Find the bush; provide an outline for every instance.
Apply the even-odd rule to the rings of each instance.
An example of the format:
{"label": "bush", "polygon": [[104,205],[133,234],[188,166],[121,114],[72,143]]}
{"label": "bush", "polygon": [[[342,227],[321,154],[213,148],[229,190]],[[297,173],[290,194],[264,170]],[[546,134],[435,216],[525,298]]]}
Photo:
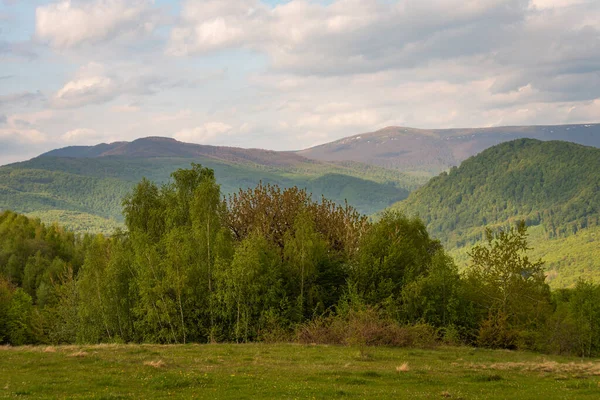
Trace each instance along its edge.
{"label": "bush", "polygon": [[300,343],[309,344],[325,344],[369,346],[427,347],[426,348],[437,346],[438,341],[437,330],[429,325],[425,324],[407,325],[403,326],[391,319],[383,317],[373,308],[368,308],[364,310],[351,311],[345,316],[336,315],[318,318],[301,325],[297,332],[297,339]]}

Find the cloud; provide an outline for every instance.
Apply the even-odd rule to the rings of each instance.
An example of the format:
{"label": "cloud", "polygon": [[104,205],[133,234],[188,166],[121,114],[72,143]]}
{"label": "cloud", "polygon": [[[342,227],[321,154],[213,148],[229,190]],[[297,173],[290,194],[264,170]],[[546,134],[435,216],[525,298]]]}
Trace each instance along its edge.
{"label": "cloud", "polygon": [[186,120],[193,116],[192,111],[188,109],[184,109],[173,113],[162,113],[155,115],[151,120],[155,123],[173,122],[176,121]]}
{"label": "cloud", "polygon": [[11,93],[4,95],[0,95],[0,107],[21,106],[28,106],[35,102],[43,99],[45,97],[39,92],[32,92],[22,91],[24,92]]}
{"label": "cloud", "polygon": [[[600,3],[596,0],[294,0],[284,1],[250,0],[187,0],[172,2],[145,0],[49,0],[37,3],[35,27],[26,12],[12,12],[11,30],[22,32],[0,41],[0,62],[4,75],[14,77],[0,82],[16,92],[0,94],[0,114],[7,115],[1,129],[42,131],[51,143],[118,140],[153,135],[173,135],[183,141],[278,149],[295,149],[391,125],[437,128],[529,124],[586,123],[598,122],[600,96]],[[37,54],[39,66],[17,52]],[[54,116],[34,115],[49,110]],[[6,41],[23,40],[20,44]]]}
{"label": "cloud", "polygon": [[127,104],[123,105],[117,106],[112,107],[112,110],[119,113],[134,113],[139,112],[142,108],[138,105],[132,104]]}
{"label": "cloud", "polygon": [[41,151],[45,150],[44,146],[49,142],[46,134],[36,129],[17,129],[10,127],[6,128],[0,125],[0,165],[4,165],[9,163],[18,161],[38,155]]}
{"label": "cloud", "polygon": [[[495,90],[515,90],[528,84],[547,93],[555,101],[565,100],[561,93],[570,92],[567,82],[575,82],[577,88],[584,88],[589,77],[580,76],[562,79],[562,86],[550,80],[563,74],[587,72],[597,74],[600,69],[600,28],[596,22],[600,17],[600,3],[591,1],[545,0],[484,0],[476,2],[457,0],[383,2],[374,0],[339,0],[326,4],[295,0],[271,8],[257,0],[186,1],[181,11],[180,22],[172,29],[168,52],[177,56],[199,55],[230,48],[244,48],[260,52],[268,56],[270,71],[292,74],[289,83],[299,76],[334,76],[366,74],[389,70],[415,72],[412,79],[426,79],[419,70],[429,68],[433,63],[442,66],[435,74],[435,79],[468,80],[492,77],[505,82],[495,86]],[[444,69],[455,64],[464,68],[462,76],[452,76]],[[577,98],[588,99],[595,90],[594,86]],[[507,77],[512,75],[515,86],[508,84]]]}
{"label": "cloud", "polygon": [[173,138],[183,142],[201,143],[201,144],[210,142],[228,135],[232,134],[233,127],[227,124],[220,122],[209,122],[191,129],[185,129],[180,131],[173,135]]}
{"label": "cloud", "polygon": [[68,143],[97,143],[102,140],[102,135],[92,129],[82,128],[77,128],[79,129],[74,129],[67,132],[62,135],[61,139]]}
{"label": "cloud", "polygon": [[[91,62],[80,67],[73,77],[54,93],[50,100],[50,105],[55,108],[76,108],[90,105],[107,103],[120,97],[129,96],[128,100],[134,103],[139,103],[141,97],[151,96],[175,89],[192,89],[209,82],[203,77],[195,76],[189,79],[176,76],[172,77],[156,74],[151,68],[134,63],[118,63],[107,65]],[[139,110],[139,106],[131,105],[129,107],[115,106],[112,111],[129,112]]]}
{"label": "cloud", "polygon": [[117,97],[122,90],[122,86],[117,77],[108,73],[102,65],[95,63],[89,63],[80,69],[72,80],[68,81],[64,86],[55,93],[52,99],[52,105],[57,108],[68,108],[79,107],[91,104],[103,103],[111,100]]}
{"label": "cloud", "polygon": [[0,142],[10,142],[22,144],[24,145],[29,144],[36,144],[44,142],[47,140],[47,136],[43,133],[36,129],[24,129],[12,127],[7,127],[5,128],[0,128]]}
{"label": "cloud", "polygon": [[150,35],[159,25],[160,17],[151,0],[101,0],[89,1],[67,0],[38,7],[36,11],[36,18],[35,35],[40,41],[49,43],[52,47],[60,49],[67,49],[85,45],[94,45],[116,39],[132,39]]}
{"label": "cloud", "polygon": [[169,52],[178,55],[199,54],[230,47],[242,47],[261,51],[269,56],[273,67],[281,69],[325,73],[351,71],[367,71],[391,66],[411,66],[418,62],[458,55],[470,55],[486,51],[488,45],[511,33],[507,28],[522,19],[528,2],[523,0],[486,0],[475,2],[456,0],[381,2],[373,0],[337,0],[328,5],[296,0],[271,8],[258,1],[248,0],[187,1],[182,8],[180,22],[171,32]]}

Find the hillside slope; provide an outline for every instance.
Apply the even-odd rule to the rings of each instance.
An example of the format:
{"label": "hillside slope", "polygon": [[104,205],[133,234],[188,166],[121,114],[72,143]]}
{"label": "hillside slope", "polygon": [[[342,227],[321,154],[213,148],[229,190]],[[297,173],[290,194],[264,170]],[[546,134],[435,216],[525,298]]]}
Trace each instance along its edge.
{"label": "hillside slope", "polygon": [[532,138],[546,141],[553,140],[562,140],[589,146],[600,147],[600,124],[580,125],[503,127],[471,129],[445,129],[429,130],[400,127],[390,127],[374,132],[357,135],[297,152],[298,154],[311,159],[323,161],[342,161],[349,160],[429,176],[435,175],[492,146],[519,138]]}
{"label": "hillside slope", "polygon": [[[411,215],[420,215],[426,223],[430,233],[441,240],[450,249],[467,248],[481,238],[485,227],[503,227],[523,218],[531,226],[535,226],[532,247],[545,247],[548,255],[553,249],[561,248],[565,258],[573,257],[563,245],[564,241],[575,234],[585,237],[586,242],[595,237],[600,220],[600,149],[559,141],[544,142],[530,139],[520,139],[495,146],[463,162],[460,166],[436,177],[394,207]],[[548,267],[572,268],[574,262],[560,263],[560,254],[552,254],[553,264]],[[598,255],[588,249],[577,257],[593,261],[600,272],[600,263],[595,259]],[[600,241],[590,248],[599,248]],[[459,257],[464,262],[467,257]]]}
{"label": "hillside slope", "polygon": [[144,177],[157,182],[166,182],[172,172],[179,168],[188,168],[193,161],[212,168],[225,194],[256,185],[260,181],[285,187],[296,186],[306,188],[317,197],[324,195],[340,203],[346,200],[363,213],[370,214],[381,210],[406,197],[410,191],[419,186],[422,181],[398,172],[356,163],[331,163],[309,160],[293,153],[194,145],[163,138],[145,138],[130,143],[124,142],[87,147],[81,146],[55,150],[28,161],[0,167],[0,209],[9,209],[38,217],[47,222],[57,221],[68,227],[76,230],[109,232],[121,222],[121,200],[134,184]]}

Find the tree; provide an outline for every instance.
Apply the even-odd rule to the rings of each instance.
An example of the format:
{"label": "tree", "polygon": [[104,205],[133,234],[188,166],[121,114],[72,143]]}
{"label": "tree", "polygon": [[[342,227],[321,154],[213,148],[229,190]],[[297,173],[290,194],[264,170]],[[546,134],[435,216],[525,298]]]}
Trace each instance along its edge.
{"label": "tree", "polygon": [[458,270],[452,259],[443,250],[439,250],[432,258],[427,270],[416,279],[403,287],[402,294],[402,308],[407,322],[423,322],[438,327],[446,327],[460,324],[461,304],[460,288],[461,284],[460,277]]}
{"label": "tree", "polygon": [[228,236],[228,232],[222,225],[223,216],[225,212],[224,205],[221,201],[220,187],[216,182],[213,174],[205,173],[203,179],[195,189],[191,205],[192,234],[196,251],[197,276],[194,281],[197,285],[196,289],[198,298],[203,297],[202,301],[208,304],[209,323],[208,332],[209,341],[213,342],[216,334],[214,296],[215,286],[214,282],[215,266],[216,260],[220,258],[228,258],[232,244]]}
{"label": "tree", "polygon": [[290,273],[289,277],[292,282],[298,282],[298,287],[297,304],[301,316],[304,317],[306,302],[306,294],[314,283],[320,266],[326,262],[327,250],[327,245],[323,238],[315,229],[315,224],[307,212],[303,212],[298,214],[295,221],[293,231],[288,231],[285,240],[284,256]]}
{"label": "tree", "polygon": [[133,191],[124,198],[123,203],[123,214],[125,218],[125,223],[130,233],[142,233],[148,236],[150,240],[157,241],[164,230],[164,206],[162,203],[158,187],[147,179],[143,178],[133,190]]}
{"label": "tree", "polygon": [[523,220],[515,227],[494,233],[490,229],[486,230],[485,244],[476,245],[469,253],[471,260],[467,275],[471,289],[472,299],[480,311],[483,323],[479,333],[479,341],[483,346],[512,348],[531,345],[531,337],[541,325],[550,308],[550,291],[545,279],[542,260],[530,261],[526,254],[528,250],[526,226]]}
{"label": "tree", "polygon": [[33,343],[32,342],[32,336],[31,319],[33,308],[33,303],[32,298],[21,288],[17,288],[13,294],[10,303],[7,314],[7,326],[9,343],[15,346]]}
{"label": "tree", "polygon": [[14,289],[11,285],[9,281],[5,279],[0,275],[0,343],[4,343],[8,341],[9,333],[8,321],[9,311]]}
{"label": "tree", "polygon": [[597,355],[600,351],[600,286],[589,283],[580,280],[572,291],[568,306],[570,321],[574,326],[575,333],[573,336],[578,354],[583,357],[591,357]]}
{"label": "tree", "polygon": [[216,296],[222,304],[223,316],[232,325],[232,337],[237,341],[247,341],[256,337],[266,316],[278,311],[281,297],[280,264],[280,256],[276,247],[259,233],[248,236],[237,247],[230,265],[223,265],[218,271],[217,279],[219,291]]}
{"label": "tree", "polygon": [[111,300],[108,295],[108,287],[111,283],[108,279],[106,272],[110,259],[110,242],[101,235],[97,235],[89,248],[77,282],[81,303],[79,308],[80,330],[78,334],[80,342],[95,343],[105,340],[112,341],[115,334],[115,328],[113,320],[115,315],[109,311]]}
{"label": "tree", "polygon": [[380,220],[369,229],[360,242],[358,254],[358,259],[351,272],[351,278],[359,293],[363,295],[368,304],[374,305],[389,301],[395,301],[399,299],[403,287],[416,279],[422,274],[426,272],[434,254],[442,248],[439,242],[430,238],[422,221],[418,218],[410,219],[398,212],[388,211],[383,214]]}

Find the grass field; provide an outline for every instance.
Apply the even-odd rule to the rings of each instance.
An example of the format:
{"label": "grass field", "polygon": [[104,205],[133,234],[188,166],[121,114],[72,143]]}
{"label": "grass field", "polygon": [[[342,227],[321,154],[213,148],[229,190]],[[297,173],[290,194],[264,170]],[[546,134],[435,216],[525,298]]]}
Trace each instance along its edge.
{"label": "grass field", "polygon": [[360,398],[393,399],[571,399],[600,398],[600,360],[584,360],[527,353],[449,347],[430,350],[391,348],[369,348],[363,353],[352,347],[251,344],[191,345],[169,346],[147,345],[118,345],[0,348],[0,398],[63,399],[131,399],[164,398],[251,399],[264,398],[299,399]]}

